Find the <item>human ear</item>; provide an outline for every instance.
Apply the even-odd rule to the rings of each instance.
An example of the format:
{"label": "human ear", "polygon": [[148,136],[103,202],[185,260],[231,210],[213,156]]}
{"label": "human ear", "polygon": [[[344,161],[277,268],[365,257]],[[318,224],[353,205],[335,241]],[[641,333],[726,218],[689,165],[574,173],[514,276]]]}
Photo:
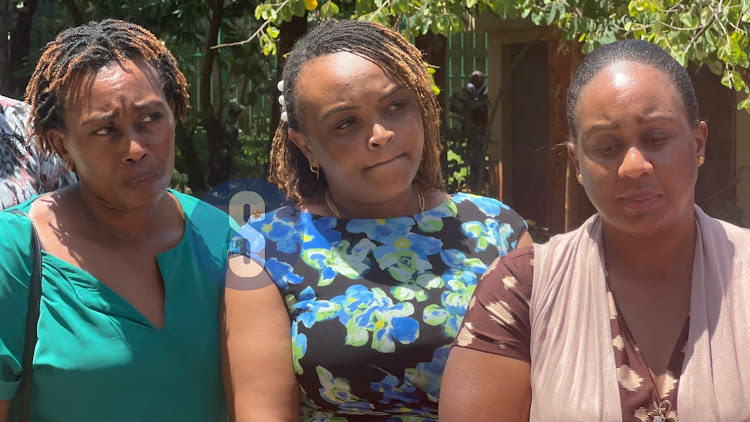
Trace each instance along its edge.
{"label": "human ear", "polygon": [[702,120],[698,125],[694,131],[694,139],[696,143],[696,151],[697,157],[705,157],[705,150],[708,132],[707,124]]}
{"label": "human ear", "polygon": [[573,162],[574,166],[575,166],[576,174],[577,175],[581,174],[580,163],[580,161],[577,152],[577,146],[572,142],[568,142],[566,146],[570,157]]}
{"label": "human ear", "polygon": [[66,136],[65,131],[60,129],[49,129],[46,134],[46,140],[51,147],[54,152],[66,163],[73,163],[69,152],[65,146],[65,142]]}
{"label": "human ear", "polygon": [[312,150],[309,140],[305,135],[300,132],[290,128],[289,127],[288,132],[289,139],[296,145],[309,161],[311,167],[318,167],[319,165]]}

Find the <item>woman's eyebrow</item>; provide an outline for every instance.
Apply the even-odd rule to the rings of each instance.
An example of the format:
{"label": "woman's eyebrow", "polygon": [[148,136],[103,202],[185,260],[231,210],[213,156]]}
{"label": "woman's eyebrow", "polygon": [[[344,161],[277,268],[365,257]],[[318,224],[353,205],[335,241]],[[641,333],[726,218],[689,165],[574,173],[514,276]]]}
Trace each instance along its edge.
{"label": "woman's eyebrow", "polygon": [[94,115],[81,123],[82,126],[98,123],[114,119],[118,113],[116,112],[111,112],[109,113],[103,113]]}
{"label": "woman's eyebrow", "polygon": [[399,85],[392,89],[387,93],[380,98],[380,101],[382,101],[393,95],[402,89],[403,89],[403,86]]}
{"label": "woman's eyebrow", "polygon": [[322,119],[323,123],[329,117],[334,114],[342,111],[346,111],[355,110],[359,108],[360,107],[356,106],[352,105],[353,106],[343,106],[335,107],[331,109],[323,115]]}

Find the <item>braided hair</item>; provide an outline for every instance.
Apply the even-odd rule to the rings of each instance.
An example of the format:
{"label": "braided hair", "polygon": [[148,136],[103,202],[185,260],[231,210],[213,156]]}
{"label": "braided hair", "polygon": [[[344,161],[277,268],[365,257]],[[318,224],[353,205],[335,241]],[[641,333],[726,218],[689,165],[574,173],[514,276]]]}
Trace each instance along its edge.
{"label": "braided hair", "polygon": [[423,192],[432,188],[444,190],[445,186],[441,171],[440,154],[442,147],[440,136],[440,108],[432,89],[432,80],[424,63],[422,53],[405,39],[400,33],[378,24],[351,20],[329,20],[307,33],[295,46],[288,57],[283,72],[283,91],[287,121],[281,121],[273,139],[270,159],[271,163],[269,180],[274,183],[294,202],[321,196],[329,187],[322,173],[319,180],[309,167],[305,156],[290,139],[288,134],[289,128],[299,130],[301,102],[296,95],[299,74],[306,64],[319,57],[340,52],[347,52],[358,55],[375,63],[405,87],[417,98],[423,122],[425,144],[420,165],[414,180],[415,187]]}
{"label": "braided hair", "polygon": [[52,41],[47,44],[26,89],[25,100],[30,106],[30,119],[29,138],[36,136],[38,149],[49,155],[53,150],[46,136],[49,129],[64,128],[63,112],[74,80],[78,77],[90,72],[99,70],[114,62],[142,59],[155,69],[160,79],[166,100],[174,103],[176,120],[184,120],[189,106],[188,84],[175,59],[160,40],[150,32],[140,26],[119,20],[108,19],[68,29],[62,32]]}

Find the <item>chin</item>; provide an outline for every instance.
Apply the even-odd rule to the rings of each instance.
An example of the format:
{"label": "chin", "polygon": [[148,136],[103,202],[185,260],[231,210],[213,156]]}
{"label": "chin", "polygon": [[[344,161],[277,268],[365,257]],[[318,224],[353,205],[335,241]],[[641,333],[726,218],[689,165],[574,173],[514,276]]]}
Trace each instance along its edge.
{"label": "chin", "polygon": [[670,230],[680,223],[679,219],[673,214],[671,215],[663,213],[645,213],[634,215],[627,215],[627,213],[619,212],[617,216],[609,216],[615,218],[606,218],[607,223],[614,228],[619,231],[635,237],[648,238],[662,236],[664,232]]}
{"label": "chin", "polygon": [[168,183],[155,183],[147,187],[143,187],[138,189],[129,189],[121,191],[119,200],[126,208],[136,208],[149,207],[153,206],[161,200],[167,192],[169,185]]}

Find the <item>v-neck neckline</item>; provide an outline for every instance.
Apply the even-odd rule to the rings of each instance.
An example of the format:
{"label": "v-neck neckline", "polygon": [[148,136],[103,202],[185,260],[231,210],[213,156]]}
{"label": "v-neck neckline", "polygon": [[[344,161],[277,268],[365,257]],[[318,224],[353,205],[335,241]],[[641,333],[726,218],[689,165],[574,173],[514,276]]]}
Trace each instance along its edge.
{"label": "v-neck neckline", "polygon": [[[623,339],[624,344],[630,343],[633,347],[633,351],[637,360],[639,365],[646,369],[648,377],[648,381],[653,393],[656,402],[662,401],[669,395],[669,391],[661,398],[661,392],[654,378],[654,374],[645,359],[634,337],[631,332],[617,301],[611,289],[607,277],[606,282],[607,295],[611,295],[613,305],[615,308],[616,320]],[[690,321],[690,312],[687,317],[673,347],[669,360],[665,369],[669,372],[669,368],[674,367],[675,359],[679,358],[679,354],[682,353],[681,346],[682,340],[689,331]],[[684,366],[684,355],[682,361],[680,367]],[[679,374],[673,374],[675,378],[679,379]]]}
{"label": "v-neck neckline", "polygon": [[[188,238],[189,220],[184,207],[178,196],[168,189],[167,192],[177,204],[184,221],[183,233],[178,243],[174,246],[162,252],[158,253],[155,257],[164,288],[163,311],[163,322],[161,328],[157,328],[150,319],[145,316],[138,308],[111,287],[89,272],[55,255],[48,252],[43,248],[41,249],[42,261],[53,261],[58,269],[64,268],[83,277],[90,283],[89,288],[102,291],[120,303],[123,314],[118,316],[135,322],[155,332],[162,333],[167,327],[170,321],[170,313],[169,300],[171,296],[169,282],[164,276],[165,271],[162,265],[162,258],[182,248]],[[97,305],[97,301],[86,298],[78,294],[78,298],[87,308],[111,313],[113,303],[107,303],[107,310]],[[127,312],[131,313],[135,318],[128,318]],[[70,278],[66,276],[69,281],[73,282]],[[77,285],[72,287],[77,290]]]}

